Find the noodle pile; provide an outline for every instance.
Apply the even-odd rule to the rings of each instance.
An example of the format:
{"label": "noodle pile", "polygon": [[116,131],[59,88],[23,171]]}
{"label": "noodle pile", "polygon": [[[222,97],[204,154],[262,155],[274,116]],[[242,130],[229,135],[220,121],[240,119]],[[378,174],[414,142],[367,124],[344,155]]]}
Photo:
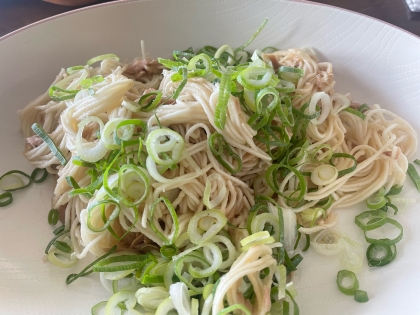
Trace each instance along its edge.
{"label": "noodle pile", "polygon": [[[60,209],[77,258],[84,258],[89,251],[97,256],[103,255],[115,244],[119,249],[140,252],[164,243],[151,228],[148,221],[152,204],[163,195],[171,201],[179,220],[179,235],[185,232],[193,215],[209,208],[219,209],[234,227],[227,228],[235,246],[239,249],[239,241],[247,235],[245,228],[250,208],[255,204],[255,195],[271,193],[265,179],[265,173],[272,161],[266,146],[255,138],[257,132],[248,123],[249,115],[244,111],[238,98],[230,95],[225,129],[221,130],[215,126],[215,110],[219,96],[219,84],[214,84],[201,77],[190,78],[176,100],[168,99],[153,112],[131,111],[126,102],[136,101],[143,95],[157,89],[162,90],[163,98],[172,96],[180,83],[171,81],[173,71],[165,69],[155,61],[138,58],[127,65],[113,59],[104,59],[97,68],[88,66],[68,74],[63,68],[52,85],[65,81],[67,90],[76,89],[82,79],[102,74],[104,81],[93,84],[94,96],[82,89],[73,99],[58,101],[51,100],[47,91],[19,112],[23,135],[27,142],[24,155],[34,167],[45,168],[57,177],[51,208]],[[300,110],[305,103],[309,103],[309,111],[317,106],[321,108],[320,115],[309,122],[305,135],[309,143],[305,151],[315,153],[319,161],[328,153],[316,149],[328,144],[334,153],[346,153],[354,156],[358,166],[354,170],[325,185],[316,186],[307,178],[308,187],[319,189],[306,192],[302,203],[294,205],[278,195],[276,200],[285,212],[285,220],[298,221],[303,227],[299,230],[304,233],[313,233],[334,225],[337,218],[333,210],[350,206],[364,200],[384,186],[386,192],[394,185],[401,186],[405,180],[408,160],[417,150],[416,133],[410,125],[398,116],[376,105],[364,112],[364,119],[342,109],[349,107],[357,108],[359,104],[351,102],[349,96],[335,93],[332,66],[329,62],[319,62],[311,52],[295,49],[267,53],[264,58],[272,62],[274,69],[284,66],[303,69],[303,75],[297,83],[292,102],[294,108]],[[92,182],[87,167],[74,165],[71,161],[77,156],[76,139],[79,123],[87,116],[99,117],[104,124],[117,118],[140,119],[146,123],[149,131],[160,127],[172,129],[186,141],[183,154],[176,167],[156,176],[152,175],[150,192],[144,201],[134,209],[122,206],[118,217],[111,225],[119,236],[130,230],[120,242],[108,230],[93,232],[87,225],[87,208],[106,195],[101,187],[91,198],[81,195],[70,197],[68,193],[72,190],[65,177],[71,176],[83,188]],[[225,297],[230,305],[239,303],[247,306],[255,314],[264,314],[270,310],[271,303],[266,292],[271,286],[276,261],[272,257],[272,247],[258,244],[239,256],[221,281],[213,299],[213,315],[222,309]],[[209,150],[208,139],[215,132],[220,133],[242,161],[242,169],[234,175],[227,171]],[[332,203],[325,217],[319,217],[313,227],[300,216],[301,211],[312,208],[331,195]],[[69,162],[63,167],[45,143],[31,131],[32,123],[40,124]],[[154,216],[155,224],[166,237],[173,232],[172,217],[162,204],[157,204]],[[299,187],[294,173],[290,172],[278,181],[279,190],[291,196]],[[245,301],[239,289],[244,275],[252,282],[256,296],[254,305]],[[92,122],[83,129],[83,138],[89,142],[97,141],[98,125]],[[348,169],[355,163],[349,158],[337,158],[334,166],[339,170]],[[286,250],[292,252],[296,232],[286,233]],[[317,163],[309,162],[297,166],[301,173],[313,171]],[[264,280],[260,279],[259,272],[268,267],[271,273]],[[206,187],[209,191],[208,201],[204,198]],[[139,217],[136,221],[134,211],[138,211]]]}

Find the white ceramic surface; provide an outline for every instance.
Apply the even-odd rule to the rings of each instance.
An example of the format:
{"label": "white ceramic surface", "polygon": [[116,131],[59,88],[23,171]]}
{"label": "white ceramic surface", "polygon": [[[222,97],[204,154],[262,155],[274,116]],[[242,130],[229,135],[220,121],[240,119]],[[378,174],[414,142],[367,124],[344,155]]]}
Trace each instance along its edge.
{"label": "white ceramic surface", "polygon": [[[326,6],[275,0],[245,1],[238,0],[198,1],[169,0],[165,1],[125,1],[93,7],[46,20],[4,37],[0,41],[0,128],[1,156],[0,173],[13,169],[31,170],[22,155],[24,142],[19,131],[16,110],[25,106],[29,101],[45,91],[60,68],[84,63],[92,56],[110,52],[115,53],[128,60],[140,54],[140,39],[145,40],[149,56],[169,56],[172,50],[211,44],[216,46],[227,43],[237,47],[247,39],[266,16],[270,21],[251,47],[277,46],[282,48],[311,46],[318,52],[319,58],[333,63],[337,83],[336,90],[343,93],[351,92],[355,100],[370,104],[378,103],[404,117],[420,132],[420,74],[420,38],[376,20]],[[97,277],[90,276],[66,286],[65,279],[69,273],[82,269],[87,262],[83,261],[70,270],[62,270],[43,262],[43,252],[52,235],[52,229],[47,223],[53,184],[51,181],[14,194],[15,202],[9,207],[0,209],[0,314],[46,314],[63,315],[90,314],[91,305],[108,298]],[[373,269],[366,266],[359,275],[360,287],[369,293],[370,302],[358,305],[353,299],[338,292],[334,279],[339,266],[337,261],[318,256],[310,249],[300,267],[296,282],[299,293],[298,301],[303,315],[330,314],[420,314],[419,298],[420,218],[418,207],[414,204],[396,217],[404,227],[404,238],[398,245],[398,258],[388,266]],[[355,239],[365,243],[362,235],[353,222],[355,214],[360,210],[356,208],[340,212],[340,226]],[[409,195],[419,198],[409,182],[406,186]]]}

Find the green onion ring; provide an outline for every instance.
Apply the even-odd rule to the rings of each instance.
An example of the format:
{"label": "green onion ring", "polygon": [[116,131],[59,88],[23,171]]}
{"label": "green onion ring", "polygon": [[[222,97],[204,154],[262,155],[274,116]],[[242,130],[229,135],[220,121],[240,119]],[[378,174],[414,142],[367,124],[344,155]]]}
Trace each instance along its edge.
{"label": "green onion ring", "polygon": [[49,212],[48,217],[48,223],[51,225],[56,225],[58,223],[59,217],[59,211],[55,209],[51,209]]}
{"label": "green onion ring", "polygon": [[4,207],[11,204],[13,201],[13,197],[11,193],[9,192],[5,192],[7,193],[0,194],[0,207]]}
{"label": "green onion ring", "polygon": [[[373,230],[382,226],[386,223],[387,223],[387,216],[385,212],[381,210],[373,210],[369,211],[366,211],[360,214],[355,217],[355,223],[364,231],[366,231]],[[363,220],[367,220],[365,219],[370,219],[368,223],[367,224],[363,223],[362,219]],[[372,220],[372,216],[373,217],[380,220]]]}
{"label": "green onion ring", "polygon": [[[390,263],[395,259],[397,252],[396,246],[394,245],[390,245],[370,244],[366,252],[367,259],[368,261],[368,265],[371,267],[377,267],[384,266]],[[383,257],[377,258],[377,253],[381,252],[380,251],[386,252],[385,253],[385,254],[381,256]]]}
{"label": "green onion ring", "polygon": [[[48,176],[48,171],[44,168],[45,169],[39,168],[35,168],[31,174],[32,175],[30,175],[33,182],[37,183],[41,183],[46,180],[46,179]],[[41,177],[37,177],[39,172],[41,172],[42,170],[42,174]]]}
{"label": "green onion ring", "polygon": [[[345,294],[348,295],[353,295],[355,292],[359,287],[359,283],[357,278],[353,271],[345,270],[341,270],[337,273],[337,277],[336,282],[340,291]],[[343,282],[345,278],[347,278],[351,280],[351,284],[348,286],[344,286]]]}
{"label": "green onion ring", "polygon": [[369,301],[369,299],[366,291],[360,290],[355,290],[354,295],[354,300],[360,303],[363,303]]}
{"label": "green onion ring", "polygon": [[338,177],[339,177],[352,172],[356,169],[358,163],[355,157],[349,154],[345,153],[334,153],[330,159],[329,161],[330,165],[335,166],[335,165],[332,160],[334,158],[348,158],[353,160],[354,161],[354,165],[352,167],[342,170],[341,169],[338,173]]}
{"label": "green onion ring", "polygon": [[[403,228],[400,223],[397,222],[397,221],[390,218],[387,218],[386,223],[393,225],[399,229],[400,231],[399,235],[393,239],[386,238],[384,239],[377,239],[371,238],[367,236],[367,230],[364,231],[366,241],[371,244],[384,245],[391,246],[389,245],[394,245],[400,241],[402,239],[403,235]],[[380,220],[381,219],[377,218],[372,220],[367,224],[375,223],[375,222]]]}

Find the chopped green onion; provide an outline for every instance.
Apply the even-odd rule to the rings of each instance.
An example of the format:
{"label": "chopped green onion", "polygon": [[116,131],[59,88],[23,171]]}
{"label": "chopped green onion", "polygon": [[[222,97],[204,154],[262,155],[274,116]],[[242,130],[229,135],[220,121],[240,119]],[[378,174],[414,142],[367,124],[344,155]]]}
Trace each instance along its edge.
{"label": "chopped green onion", "polygon": [[386,196],[399,195],[397,194],[401,193],[403,186],[399,186],[396,185],[392,186],[390,190],[386,194]]}
{"label": "chopped green onion", "polygon": [[281,66],[278,71],[279,72],[279,76],[283,79],[290,82],[296,82],[302,77],[304,73],[303,69],[299,68],[290,67],[286,66]]}
{"label": "chopped green onion", "polygon": [[[149,155],[153,160],[157,164],[166,166],[170,166],[178,163],[181,158],[185,144],[184,139],[181,135],[171,129],[165,128],[153,130],[149,135],[146,140],[146,147]],[[164,152],[166,154],[164,158],[163,157]]]}
{"label": "chopped green onion", "polygon": [[[157,259],[153,255],[149,254],[143,255],[124,255],[116,256],[105,258],[98,262],[93,265],[93,272],[109,272],[126,271],[136,269],[140,269],[144,267],[148,263],[151,261],[155,261]],[[122,263],[120,264],[114,265],[117,263]]]}
{"label": "chopped green onion", "polygon": [[[339,290],[343,293],[347,295],[353,295],[355,292],[359,287],[359,283],[354,272],[347,270],[340,270],[337,274],[337,278],[336,280]],[[344,282],[346,278],[352,282],[348,285],[345,285]]]}
{"label": "chopped green onion", "polygon": [[182,90],[185,86],[187,84],[188,78],[188,71],[186,67],[181,67],[176,74],[178,74],[182,75],[182,81],[178,87],[174,92],[171,97],[173,100],[177,99]]}
{"label": "chopped green onion", "polygon": [[242,304],[233,304],[221,310],[216,314],[219,315],[226,315],[231,313],[235,311],[236,310],[240,310],[241,312],[242,313],[246,315],[251,315],[251,312]]}
{"label": "chopped green onion", "polygon": [[95,166],[95,164],[87,162],[80,158],[80,156],[76,156],[78,155],[72,157],[72,162],[74,165],[83,167],[94,168]]}
{"label": "chopped green onion", "polygon": [[[307,185],[304,177],[297,169],[287,165],[283,164],[273,164],[267,169],[266,174],[266,179],[267,183],[271,189],[279,195],[288,200],[293,201],[300,201],[303,199],[307,189]],[[299,194],[297,197],[293,197],[293,194],[289,196],[285,194],[279,190],[279,185],[277,176],[279,171],[283,169],[293,172],[297,178],[299,183],[299,191],[298,189]]]}
{"label": "chopped green onion", "polygon": [[65,253],[70,253],[72,252],[72,248],[66,243],[61,241],[56,240],[53,245],[59,250]]}
{"label": "chopped green onion", "polygon": [[[95,201],[89,206],[87,210],[88,214],[87,222],[87,226],[91,231],[96,232],[101,232],[108,228],[111,233],[111,223],[119,216],[120,210],[120,206],[118,202],[111,200],[104,199],[104,200]],[[109,211],[107,211],[109,207],[115,207],[109,215]],[[108,212],[108,217],[106,216]]]}
{"label": "chopped green onion", "polygon": [[[179,230],[179,226],[178,217],[174,208],[170,200],[163,196],[159,197],[152,205],[150,209],[149,218],[150,226],[157,236],[166,244],[173,244],[176,240],[178,236]],[[173,221],[173,227],[172,231],[170,235],[166,236],[162,233],[161,229],[158,229],[156,224],[158,220],[154,217],[155,211],[157,206],[161,204],[162,200],[165,205]],[[190,223],[193,220],[191,219]]]}
{"label": "chopped green onion", "polygon": [[244,238],[240,241],[241,247],[242,245],[241,251],[245,251],[249,249],[251,247],[255,245],[268,244],[274,243],[275,239],[271,236],[270,235],[268,231],[262,231],[250,235]]}
{"label": "chopped green onion", "polygon": [[[366,211],[362,213],[355,217],[355,222],[363,231],[367,231],[376,229],[382,226],[386,223],[387,223],[387,216],[385,212],[381,210],[373,210],[369,211]],[[374,218],[377,220],[372,220]]]}
{"label": "chopped green onion", "polygon": [[32,130],[47,144],[51,151],[62,165],[66,165],[67,161],[63,154],[53,141],[39,124],[35,123],[32,126]]}
{"label": "chopped green onion", "polygon": [[59,235],[58,234],[65,230],[65,226],[64,224],[60,226],[53,231],[54,236],[55,235]]}
{"label": "chopped green onion", "polygon": [[353,108],[348,107],[342,110],[345,111],[351,114],[355,115],[363,120],[364,120],[366,116],[360,111],[358,110],[353,109]]}
{"label": "chopped green onion", "polygon": [[413,182],[418,192],[419,191],[420,193],[420,177],[418,173],[413,164],[409,163],[408,162],[408,166],[407,173]]}
{"label": "chopped green onion", "polygon": [[80,65],[79,66],[75,66],[69,67],[66,69],[67,74],[69,74],[75,71],[79,70],[83,70],[84,68],[84,66]]}
{"label": "chopped green onion", "polygon": [[215,118],[214,123],[217,128],[223,130],[225,126],[227,116],[228,104],[229,99],[231,95],[231,74],[227,73],[223,73],[221,79],[219,87],[219,92],[218,101],[215,109],[214,116]]}
{"label": "chopped green onion", "polygon": [[360,290],[355,290],[354,295],[354,300],[360,303],[363,303],[369,301],[368,295],[366,291]]}
{"label": "chopped green onion", "polygon": [[304,252],[305,252],[309,249],[311,241],[310,240],[310,236],[309,234],[305,234],[306,243],[305,246],[302,250]]}
{"label": "chopped green onion", "polygon": [[[36,183],[41,183],[46,180],[46,179],[48,176],[48,172],[45,168],[43,169],[39,168],[35,168],[31,174],[31,180]],[[42,172],[42,174],[39,178],[38,176],[38,173],[41,172]]]}
{"label": "chopped green onion", "polygon": [[239,51],[243,50],[251,44],[254,39],[255,39],[265,26],[267,24],[268,20],[268,18],[265,18],[263,22],[258,28],[248,41],[244,44],[234,50],[235,52],[235,53]]}
{"label": "chopped green onion", "polygon": [[48,217],[48,223],[51,225],[56,225],[58,223],[59,217],[59,211],[55,209],[51,209],[49,212]]}
{"label": "chopped green onion", "polygon": [[73,282],[79,278],[90,274],[94,271],[92,269],[90,270],[88,270],[92,267],[97,263],[101,261],[107,257],[112,254],[117,250],[117,246],[115,244],[109,251],[95,260],[87,266],[78,274],[70,274],[66,279],[66,284],[69,284]]}
{"label": "chopped green onion", "polygon": [[395,259],[397,252],[396,246],[394,245],[372,244],[370,244],[367,250],[366,254],[368,262],[369,267],[378,267],[387,265]]}
{"label": "chopped green onion", "polygon": [[0,207],[4,207],[11,204],[13,202],[13,198],[11,193],[9,192],[5,192],[7,193],[0,194]]}
{"label": "chopped green onion", "polygon": [[89,66],[90,66],[97,62],[102,61],[108,59],[113,59],[117,61],[119,61],[120,60],[118,56],[114,54],[103,54],[105,55],[100,55],[92,58],[85,63]]}
{"label": "chopped green onion", "polygon": [[[198,76],[203,76],[207,74],[211,70],[212,66],[212,62],[209,56],[205,54],[201,54],[194,56],[189,62],[187,68],[191,71],[197,71],[198,69]],[[201,66],[199,70],[197,67],[197,65]],[[216,55],[215,58],[217,58]]]}
{"label": "chopped green onion", "polygon": [[45,254],[48,254],[51,247],[52,246],[53,246],[56,240],[60,237],[70,232],[68,231],[70,230],[63,230],[59,233],[55,234],[55,236],[48,244],[45,250]]}
{"label": "chopped green onion", "polygon": [[[187,231],[191,242],[194,244],[200,245],[210,240],[214,236],[225,226],[227,222],[227,218],[221,211],[217,210],[207,210],[205,211],[197,212],[190,220]],[[199,230],[202,230],[205,233],[201,234]],[[202,228],[200,229],[200,224]]]}
{"label": "chopped green onion", "polygon": [[369,209],[374,210],[383,208],[387,203],[387,200],[383,194],[375,194],[366,199],[366,204]]}
{"label": "chopped green onion", "polygon": [[[364,232],[366,241],[369,243],[373,244],[382,245],[386,245],[388,246],[393,245],[397,243],[402,239],[403,235],[403,228],[400,223],[390,218],[386,218],[386,223],[381,226],[383,226],[386,224],[390,224],[394,226],[399,230],[399,233],[394,239],[384,238],[379,239],[367,237],[367,232],[370,230],[365,230]],[[367,224],[372,223],[374,223],[382,219],[376,218],[371,220],[372,221]]]}
{"label": "chopped green onion", "polygon": [[[8,192],[14,191],[26,188],[30,185],[32,181],[31,176],[21,171],[17,170],[12,170],[3,174],[0,178],[0,188],[5,191]],[[28,179],[28,183],[27,181],[26,185],[21,176],[25,177]],[[22,176],[15,175],[13,174],[18,174]]]}
{"label": "chopped green onion", "polygon": [[61,268],[69,268],[73,266],[79,260],[72,254],[70,254],[66,252],[64,252],[58,249],[55,249],[48,253],[47,258],[51,263]]}
{"label": "chopped green onion", "polygon": [[237,78],[237,82],[245,88],[252,90],[258,89],[262,89],[268,86],[271,82],[273,75],[272,70],[268,68],[256,67],[251,66],[241,71]]}
{"label": "chopped green onion", "polygon": [[335,167],[331,165],[324,164],[317,166],[311,173],[311,182],[318,186],[323,186],[327,185],[331,183],[337,179],[339,173]]}
{"label": "chopped green onion", "polygon": [[163,258],[167,260],[169,260],[175,255],[177,251],[177,247],[173,244],[169,244],[171,245],[165,245],[160,248],[160,252]]}
{"label": "chopped green onion", "polygon": [[[242,160],[237,153],[233,151],[231,147],[220,133],[215,132],[209,137],[208,141],[208,145],[213,155],[218,161],[221,164],[231,173],[234,174],[241,171],[242,167]],[[224,154],[226,152],[227,156],[231,158],[236,162],[236,166],[224,158]]]}
{"label": "chopped green onion", "polygon": [[80,90],[69,90],[63,89],[57,86],[51,86],[49,89],[49,95],[51,99],[58,102],[61,101],[69,99],[73,99],[79,91]]}
{"label": "chopped green onion", "polygon": [[175,71],[177,71],[179,67],[184,67],[185,65],[185,63],[180,61],[176,61],[168,59],[158,58],[158,62],[164,66]]}
{"label": "chopped green onion", "polygon": [[[139,106],[140,104],[141,111],[146,112],[148,112],[154,110],[159,104],[162,97],[162,91],[157,90],[159,91],[153,91],[148,93],[141,96],[138,102]],[[153,98],[154,94],[156,96]]]}
{"label": "chopped green onion", "polygon": [[334,158],[345,158],[352,159],[354,163],[352,167],[342,170],[338,171],[338,177],[339,177],[352,172],[356,169],[357,165],[357,161],[355,157],[349,154],[345,153],[334,153],[330,159],[329,162],[332,166],[336,166],[335,165],[332,160]]}
{"label": "chopped green onion", "polygon": [[361,112],[363,112],[370,109],[370,107],[365,103],[361,105],[360,105],[357,110]]}

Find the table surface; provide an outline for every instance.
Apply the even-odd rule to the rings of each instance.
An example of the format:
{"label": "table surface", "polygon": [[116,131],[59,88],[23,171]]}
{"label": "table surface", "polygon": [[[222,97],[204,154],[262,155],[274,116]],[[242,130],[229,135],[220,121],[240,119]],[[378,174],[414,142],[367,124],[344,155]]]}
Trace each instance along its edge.
{"label": "table surface", "polygon": [[[317,2],[335,6],[347,9],[374,17],[400,27],[414,34],[420,36],[420,13],[416,13],[410,12],[405,0],[318,0]],[[51,16],[66,12],[78,8],[82,6],[70,7],[60,6],[39,0],[0,0],[0,36],[1,36],[27,25]],[[96,3],[111,2],[108,0],[98,0]]]}

